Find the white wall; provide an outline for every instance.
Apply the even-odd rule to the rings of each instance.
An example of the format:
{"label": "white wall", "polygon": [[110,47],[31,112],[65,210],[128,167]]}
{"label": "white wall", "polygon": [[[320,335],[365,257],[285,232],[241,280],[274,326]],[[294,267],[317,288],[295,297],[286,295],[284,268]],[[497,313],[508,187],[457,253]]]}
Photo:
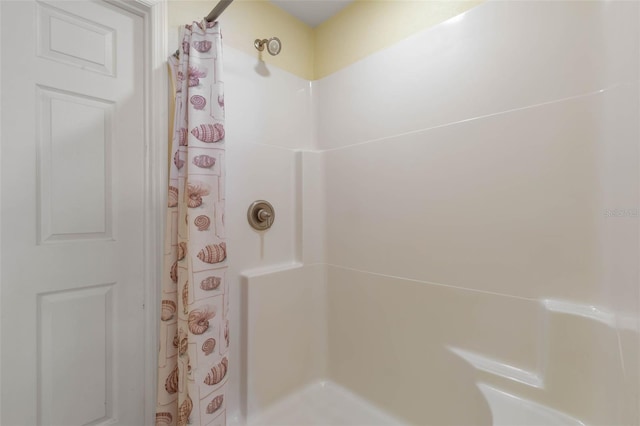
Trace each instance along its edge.
{"label": "white wall", "polygon": [[[228,247],[229,255],[233,260],[230,264],[230,284],[233,316],[232,339],[232,353],[236,355],[236,362],[232,363],[229,414],[233,415],[241,403],[240,386],[243,376],[241,355],[247,349],[240,344],[244,337],[241,331],[242,315],[248,315],[241,308],[241,272],[254,269],[294,263],[300,256],[300,245],[298,238],[300,222],[299,211],[296,207],[299,202],[296,182],[299,178],[299,155],[295,149],[304,148],[310,141],[311,117],[308,82],[274,67],[269,67],[270,75],[266,77],[255,72],[256,59],[229,47],[225,49],[225,83],[227,150],[227,197],[226,214],[229,238]],[[268,232],[258,233],[248,226],[246,212],[250,204],[257,199],[265,199],[272,203],[276,212],[276,219],[273,226]]]}
{"label": "white wall", "polygon": [[[638,267],[638,217],[609,217],[613,209],[638,210],[638,3],[623,2],[488,2],[436,27],[416,35],[313,84],[318,104],[317,139],[325,163],[329,339],[329,376],[412,423],[461,424],[491,416],[477,391],[468,390],[479,380],[548,405],[593,424],[637,423]],[[470,368],[468,364],[494,371],[490,374]]]}

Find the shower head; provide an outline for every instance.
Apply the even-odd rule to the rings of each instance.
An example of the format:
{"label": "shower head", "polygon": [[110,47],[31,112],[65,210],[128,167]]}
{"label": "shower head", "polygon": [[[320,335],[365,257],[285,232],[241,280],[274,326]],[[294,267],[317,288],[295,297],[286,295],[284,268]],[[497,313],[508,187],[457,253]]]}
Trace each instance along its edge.
{"label": "shower head", "polygon": [[280,39],[276,37],[273,37],[269,39],[256,39],[254,43],[255,48],[259,51],[263,51],[266,45],[268,53],[274,56],[278,55],[280,53],[282,45]]}

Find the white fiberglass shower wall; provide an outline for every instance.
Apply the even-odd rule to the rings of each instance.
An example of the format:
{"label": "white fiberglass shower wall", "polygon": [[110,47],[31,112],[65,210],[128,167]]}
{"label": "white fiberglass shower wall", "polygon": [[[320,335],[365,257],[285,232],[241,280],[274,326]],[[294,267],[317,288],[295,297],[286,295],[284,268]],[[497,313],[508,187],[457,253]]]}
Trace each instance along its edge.
{"label": "white fiberglass shower wall", "polygon": [[[271,66],[268,78],[255,73],[255,58],[225,47],[228,149],[228,212],[234,321],[229,419],[258,421],[265,410],[314,381],[328,380],[343,386],[403,422],[418,424],[502,424],[550,421],[595,424],[638,424],[638,235],[638,48],[640,11],[637,2],[487,2],[433,28],[426,30],[312,83]],[[278,214],[273,229],[258,235],[246,224],[246,207],[256,199],[270,200]]]}

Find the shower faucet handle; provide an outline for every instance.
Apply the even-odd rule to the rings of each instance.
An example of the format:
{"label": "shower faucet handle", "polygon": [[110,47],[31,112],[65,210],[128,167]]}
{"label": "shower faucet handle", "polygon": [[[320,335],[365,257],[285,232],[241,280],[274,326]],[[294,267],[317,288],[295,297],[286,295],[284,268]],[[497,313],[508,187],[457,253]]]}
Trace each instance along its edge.
{"label": "shower faucet handle", "polygon": [[250,225],[255,229],[259,231],[263,231],[268,229],[272,226],[275,219],[275,212],[273,206],[268,201],[262,200],[257,200],[251,204],[247,212],[247,218]]}
{"label": "shower faucet handle", "polygon": [[258,212],[257,216],[259,220],[263,222],[268,220],[271,216],[271,213],[263,209],[260,209]]}

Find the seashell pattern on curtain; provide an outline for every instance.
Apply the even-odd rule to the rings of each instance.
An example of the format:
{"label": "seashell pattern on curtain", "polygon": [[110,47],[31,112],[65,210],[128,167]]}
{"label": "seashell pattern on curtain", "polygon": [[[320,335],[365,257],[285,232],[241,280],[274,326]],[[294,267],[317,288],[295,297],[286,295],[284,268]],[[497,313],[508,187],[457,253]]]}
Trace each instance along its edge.
{"label": "seashell pattern on curtain", "polygon": [[224,99],[222,75],[222,49],[219,24],[203,22],[185,26],[181,31],[182,47],[179,59],[171,57],[169,61],[175,89],[174,133],[169,158],[168,206],[162,275],[159,350],[156,426],[208,425],[226,425],[226,388],[229,359],[228,314],[227,252],[224,228],[225,184],[225,154]]}

